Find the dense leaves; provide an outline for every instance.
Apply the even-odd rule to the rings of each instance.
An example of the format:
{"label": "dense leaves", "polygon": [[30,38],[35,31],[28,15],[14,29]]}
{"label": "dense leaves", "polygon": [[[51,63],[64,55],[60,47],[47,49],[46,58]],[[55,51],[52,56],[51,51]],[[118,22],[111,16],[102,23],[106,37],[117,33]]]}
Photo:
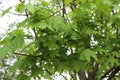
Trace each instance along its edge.
{"label": "dense leaves", "polygon": [[[7,34],[0,42],[0,58],[4,61],[10,56],[15,56],[16,60],[14,64],[10,66],[6,72],[10,74],[7,79],[13,79],[9,76],[13,76],[15,75],[14,79],[19,80],[23,79],[24,80],[29,80],[33,78],[36,79],[41,79],[42,77],[50,79],[54,79],[53,75],[55,75],[57,71],[61,76],[63,72],[68,72],[71,79],[75,80],[77,79],[76,75],[78,75],[80,80],[101,80],[105,78],[109,80],[114,79],[119,79],[120,73],[119,75],[120,67],[120,31],[119,25],[120,17],[120,8],[119,4],[120,4],[119,0],[51,0],[47,1],[43,0],[39,0],[33,3],[34,2],[27,1],[30,3],[20,1],[15,7],[15,11],[19,13],[22,16],[27,16],[22,22],[17,23],[16,28]],[[2,17],[6,13],[11,9],[9,8],[2,13]],[[5,67],[5,63],[2,63],[1,67]],[[5,75],[4,73],[0,75]]]}

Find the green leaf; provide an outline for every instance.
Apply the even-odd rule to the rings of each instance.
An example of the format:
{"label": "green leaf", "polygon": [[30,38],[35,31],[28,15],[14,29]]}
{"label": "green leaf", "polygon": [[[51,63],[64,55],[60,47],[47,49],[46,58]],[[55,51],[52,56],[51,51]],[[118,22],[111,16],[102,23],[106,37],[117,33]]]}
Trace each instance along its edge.
{"label": "green leaf", "polygon": [[13,47],[13,50],[15,50],[22,47],[24,43],[24,32],[20,29],[16,29],[18,30],[14,30],[14,31],[10,33],[11,34],[9,35],[14,37],[11,42]]}
{"label": "green leaf", "polygon": [[67,67],[68,65],[66,61],[60,61],[62,62],[56,61],[58,62],[54,64],[55,68],[58,72],[63,72],[64,69],[69,69]]}
{"label": "green leaf", "polygon": [[81,62],[78,60],[71,60],[71,65],[72,69],[78,72],[81,68],[82,67],[83,69],[84,65],[83,63],[81,66]]}
{"label": "green leaf", "polygon": [[41,3],[43,6],[48,6],[49,4],[49,2],[47,1],[42,0]]}
{"label": "green leaf", "polygon": [[0,15],[2,18],[5,14],[9,13],[9,12],[12,7],[10,7],[8,8],[1,13]]}
{"label": "green leaf", "polygon": [[24,27],[22,26],[26,27],[26,23],[28,22],[29,18],[28,18],[24,20],[23,21],[18,23],[17,26],[17,28]]}
{"label": "green leaf", "polygon": [[46,21],[45,23],[44,19],[42,22],[41,20],[38,24],[39,28],[44,29],[48,27],[49,25],[47,23]]}
{"label": "green leaf", "polygon": [[45,48],[47,46],[52,49],[53,48],[58,48],[57,44],[56,44],[55,40],[51,39],[53,40],[50,40],[44,43]]}
{"label": "green leaf", "polygon": [[50,26],[47,28],[51,27],[56,30],[59,31],[59,30],[62,31],[69,31],[70,27],[69,27],[67,23],[66,25],[64,18],[61,16],[55,16],[50,19],[51,26]]}
{"label": "green leaf", "polygon": [[116,59],[112,57],[110,57],[107,62],[109,62],[107,63],[112,65],[110,66],[119,65],[119,61]]}
{"label": "green leaf", "polygon": [[9,70],[10,72],[14,72],[18,69],[22,68],[23,62],[22,60],[18,60],[12,65],[14,66],[11,66]]}
{"label": "green leaf", "polygon": [[4,58],[8,53],[12,53],[12,49],[10,45],[6,45],[1,48],[0,49],[0,58]]}
{"label": "green leaf", "polygon": [[103,4],[108,5],[112,5],[112,1],[110,0],[103,0]]}
{"label": "green leaf", "polygon": [[89,28],[84,29],[86,28],[84,28],[83,32],[86,34],[99,34],[99,32]]}
{"label": "green leaf", "polygon": [[112,54],[114,57],[119,57],[120,55],[120,53],[116,51],[113,51]]}
{"label": "green leaf", "polygon": [[8,36],[0,42],[2,43],[0,44],[3,44],[3,48],[8,45],[12,48],[9,49],[12,49],[14,51],[17,49],[19,49],[23,46],[24,42],[24,32],[22,30],[18,29],[16,30],[15,30],[12,32],[8,33]]}
{"label": "green leaf", "polygon": [[92,58],[96,60],[97,58],[97,56],[95,54],[96,52],[89,49],[85,49],[84,51],[83,49],[80,55],[80,60],[87,60],[89,62],[91,59]]}
{"label": "green leaf", "polygon": [[65,0],[65,4],[68,5],[73,1],[71,0]]}
{"label": "green leaf", "polygon": [[20,13],[23,13],[25,11],[24,4],[22,3],[18,3],[20,4],[16,5],[15,10],[16,11]]}
{"label": "green leaf", "polygon": [[106,53],[105,49],[101,48],[96,48],[95,51],[98,52],[100,53],[98,54],[102,54]]}
{"label": "green leaf", "polygon": [[60,57],[60,54],[55,50],[51,50],[50,52],[50,56],[51,58]]}
{"label": "green leaf", "polygon": [[116,13],[118,14],[113,15],[113,19],[119,18],[120,17],[120,13]]}
{"label": "green leaf", "polygon": [[21,3],[17,5],[15,10],[20,13],[22,13],[26,11],[26,10],[31,14],[33,14],[35,11],[34,6],[32,4],[28,4],[24,5],[25,4]]}
{"label": "green leaf", "polygon": [[20,36],[18,37],[14,37],[16,38],[12,41],[13,49],[14,50],[15,50],[22,47],[24,42],[24,36]]}
{"label": "green leaf", "polygon": [[84,3],[88,0],[81,0],[81,3]]}
{"label": "green leaf", "polygon": [[67,48],[62,47],[59,49],[59,53],[64,54],[67,52]]}
{"label": "green leaf", "polygon": [[24,9],[29,10],[27,11],[33,14],[35,11],[34,6],[31,4],[26,4],[24,7]]}

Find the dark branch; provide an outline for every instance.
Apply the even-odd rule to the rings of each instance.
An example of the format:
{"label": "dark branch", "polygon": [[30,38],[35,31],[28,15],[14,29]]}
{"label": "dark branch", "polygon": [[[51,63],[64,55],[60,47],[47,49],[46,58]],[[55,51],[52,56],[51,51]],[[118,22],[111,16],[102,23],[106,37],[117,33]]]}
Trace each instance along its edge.
{"label": "dark branch", "polygon": [[[37,35],[35,27],[32,28],[32,29],[35,35],[35,38],[37,38]],[[25,9],[25,13],[27,18],[29,17],[29,13],[27,9]]]}
{"label": "dark branch", "polygon": [[108,80],[113,80],[111,79],[115,77],[115,73],[116,75],[120,70],[120,66],[117,66],[111,73],[109,76]]}
{"label": "dark branch", "polygon": [[89,71],[88,74],[88,79],[91,80],[98,80],[96,79],[96,75],[97,73],[99,68],[99,64],[97,62],[94,66],[93,71]]}
{"label": "dark branch", "polygon": [[22,3],[25,3],[25,0],[18,0]]}
{"label": "dark branch", "polygon": [[107,71],[106,72],[103,76],[101,76],[100,80],[104,79],[104,78],[108,77],[108,80],[111,80],[114,76],[115,78],[115,74],[117,74],[120,70],[120,66],[116,66],[118,67],[114,67],[110,69]]}
{"label": "dark branch", "polygon": [[87,80],[86,75],[84,71],[80,70],[78,73],[78,75],[80,80]]}
{"label": "dark branch", "polygon": [[29,14],[27,9],[25,9],[25,13],[27,18],[29,17]]}
{"label": "dark branch", "polygon": [[65,9],[65,2],[66,1],[62,0],[63,5],[62,14],[63,18],[64,17],[66,12]]}
{"label": "dark branch", "polygon": [[101,76],[100,80],[105,79],[103,78],[107,77],[107,75],[111,72],[112,72],[115,67],[112,68],[107,71]]}

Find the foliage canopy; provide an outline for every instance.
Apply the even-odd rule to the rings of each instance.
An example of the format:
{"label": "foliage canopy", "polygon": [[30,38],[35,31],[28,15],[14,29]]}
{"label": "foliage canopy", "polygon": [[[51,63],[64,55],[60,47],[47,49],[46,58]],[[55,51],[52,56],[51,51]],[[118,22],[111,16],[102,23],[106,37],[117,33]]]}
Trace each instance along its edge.
{"label": "foliage canopy", "polygon": [[[29,80],[32,78],[36,79],[37,78],[41,79],[41,77],[47,78],[49,79],[53,79],[52,75],[54,75],[57,71],[61,76],[63,72],[67,72],[71,76],[71,80],[76,80],[78,76],[82,80],[101,80],[105,78],[109,80],[114,79],[120,79],[120,73],[119,75],[120,67],[120,23],[119,25],[120,19],[120,5],[119,7],[120,1],[118,0],[47,0],[49,1],[41,0],[37,0],[34,3],[29,0],[25,2],[21,0],[15,7],[15,11],[21,16],[27,16],[23,21],[16,24],[16,28],[11,30],[0,42],[0,50],[1,68],[6,67],[8,68],[5,73],[0,73],[2,79],[6,79],[25,80]],[[5,63],[6,59],[13,58],[15,57],[17,59],[13,65],[8,65]],[[0,15],[3,16],[11,10],[11,6]],[[32,29],[32,32],[28,31]]]}

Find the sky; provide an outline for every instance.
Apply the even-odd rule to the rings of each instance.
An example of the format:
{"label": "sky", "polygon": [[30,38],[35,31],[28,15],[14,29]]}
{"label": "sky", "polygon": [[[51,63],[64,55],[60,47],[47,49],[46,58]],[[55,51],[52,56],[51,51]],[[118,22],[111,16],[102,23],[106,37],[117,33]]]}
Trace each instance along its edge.
{"label": "sky", "polygon": [[[11,23],[18,22],[22,20],[20,16],[11,14],[12,13],[7,13],[9,14],[4,15],[6,16],[0,17],[0,35],[5,35],[6,31],[7,33],[8,27]],[[0,15],[2,12],[2,10],[5,10],[10,7],[13,7],[20,1],[18,0],[0,0]],[[11,11],[10,9],[10,12],[13,12],[14,14],[14,7]]]}

